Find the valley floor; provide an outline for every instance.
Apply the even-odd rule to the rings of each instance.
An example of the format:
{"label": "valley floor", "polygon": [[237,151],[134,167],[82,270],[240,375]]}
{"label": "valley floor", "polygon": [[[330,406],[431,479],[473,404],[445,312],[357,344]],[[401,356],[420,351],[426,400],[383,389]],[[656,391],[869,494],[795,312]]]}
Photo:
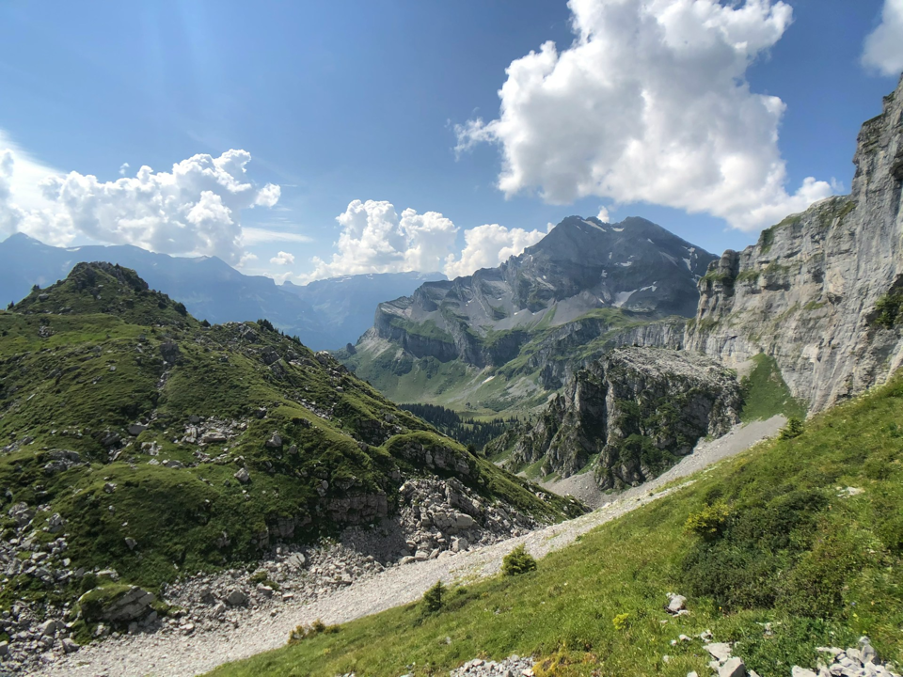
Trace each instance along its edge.
{"label": "valley floor", "polygon": [[[698,471],[722,459],[742,452],[758,441],[774,435],[784,424],[784,417],[777,417],[736,427],[727,435],[714,441],[700,443],[693,453],[660,477],[619,494],[586,496],[581,497],[603,507],[576,519],[537,530],[530,534],[446,557],[391,568],[307,604],[289,602],[280,609],[250,609],[238,625],[222,624],[215,631],[197,632],[190,636],[179,636],[141,633],[112,639],[82,648],[78,653],[60,660],[41,671],[43,675],[92,676],[197,675],[211,670],[222,663],[240,659],[284,645],[290,633],[296,626],[320,619],[327,624],[339,624],[417,600],[439,579],[446,582],[475,580],[494,575],[499,571],[503,557],[522,542],[533,556],[540,557],[571,544],[581,534],[668,494],[676,488],[664,486]],[[586,479],[579,476],[561,481],[549,489],[577,494],[576,488],[586,484]]]}

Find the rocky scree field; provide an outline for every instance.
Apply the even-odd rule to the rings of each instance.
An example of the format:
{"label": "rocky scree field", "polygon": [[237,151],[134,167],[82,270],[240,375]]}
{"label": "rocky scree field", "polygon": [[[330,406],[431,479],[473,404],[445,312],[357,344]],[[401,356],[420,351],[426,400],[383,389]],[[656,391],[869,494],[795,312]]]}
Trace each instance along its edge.
{"label": "rocky scree field", "polygon": [[[325,353],[314,353],[263,321],[210,326],[191,317],[182,305],[151,289],[133,271],[106,263],[78,264],[66,279],[32,294],[0,314],[0,486],[2,505],[0,552],[0,663],[19,662],[38,652],[62,652],[90,639],[99,622],[110,628],[152,624],[172,610],[161,594],[167,582],[229,567],[248,568],[248,573],[279,544],[308,544],[352,526],[377,525],[395,540],[376,539],[370,555],[385,565],[490,541],[583,511],[577,502],[561,499],[499,469],[392,404]],[[48,635],[37,627],[45,621],[55,624]]]}

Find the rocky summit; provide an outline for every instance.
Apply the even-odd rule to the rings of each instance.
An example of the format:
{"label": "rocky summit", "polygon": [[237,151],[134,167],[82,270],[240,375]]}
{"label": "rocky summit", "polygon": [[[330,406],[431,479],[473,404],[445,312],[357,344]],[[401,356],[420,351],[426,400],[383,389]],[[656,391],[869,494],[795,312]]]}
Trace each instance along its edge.
{"label": "rocky summit", "polygon": [[[264,321],[214,325],[194,319],[182,304],[150,288],[133,270],[105,263],[81,263],[63,281],[45,289],[35,288],[25,299],[0,314],[0,486],[3,490],[0,605],[14,608],[15,635],[6,647],[4,670],[23,670],[36,652],[68,652],[64,641],[78,644],[91,638],[100,623],[113,630],[134,624],[152,628],[169,608],[159,593],[179,577],[264,562],[278,548],[301,548],[360,529],[348,539],[381,567],[467,550],[583,511],[576,502],[561,499],[499,469],[396,406],[325,353],[315,353]],[[37,627],[50,619],[66,632],[41,636]],[[217,599],[230,606],[242,603],[223,590]],[[364,538],[373,528],[380,538]]]}
{"label": "rocky summit", "polygon": [[659,337],[670,333],[661,327],[673,325],[672,335],[681,336],[684,319],[694,315],[698,299],[697,282],[716,257],[643,218],[631,217],[613,225],[591,217],[570,216],[556,225],[543,240],[494,269],[482,269],[469,276],[422,284],[413,295],[378,305],[373,326],[352,349],[336,353],[340,360],[399,402],[416,400],[499,410],[529,401],[540,402],[548,392],[562,386],[569,375],[613,346],[629,343],[653,320],[673,318],[655,330]]}

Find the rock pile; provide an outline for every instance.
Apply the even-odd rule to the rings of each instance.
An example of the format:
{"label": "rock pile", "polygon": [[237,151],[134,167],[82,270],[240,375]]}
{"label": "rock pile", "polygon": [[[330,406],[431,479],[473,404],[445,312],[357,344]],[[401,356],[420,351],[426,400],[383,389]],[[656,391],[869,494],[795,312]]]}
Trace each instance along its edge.
{"label": "rock pile", "polygon": [[792,676],[796,677],[819,676],[879,676],[883,677],[898,676],[894,671],[895,666],[891,663],[882,664],[868,637],[864,636],[859,639],[858,648],[849,648],[845,650],[835,647],[819,647],[815,650],[823,656],[826,661],[817,663],[816,671],[798,666],[792,667]]}
{"label": "rock pile", "polygon": [[423,478],[406,481],[399,490],[401,503],[398,521],[405,538],[405,545],[398,554],[401,564],[436,558],[447,552],[455,553],[523,534],[537,527],[538,521],[513,509],[487,503],[455,479]]}
{"label": "rock pile", "polygon": [[534,675],[533,668],[534,660],[530,657],[522,657],[514,654],[505,659],[497,662],[476,658],[465,663],[460,667],[450,672],[450,676],[504,676],[508,677],[519,676],[530,677]]}

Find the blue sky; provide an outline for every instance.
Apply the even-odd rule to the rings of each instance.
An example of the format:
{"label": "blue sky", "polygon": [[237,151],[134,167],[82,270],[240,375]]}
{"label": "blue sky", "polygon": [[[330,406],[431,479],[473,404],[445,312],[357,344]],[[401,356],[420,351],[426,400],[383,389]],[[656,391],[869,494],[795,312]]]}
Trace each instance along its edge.
{"label": "blue sky", "polygon": [[[315,276],[411,268],[465,273],[516,252],[568,214],[596,215],[604,205],[611,221],[642,215],[715,253],[753,243],[761,227],[818,197],[848,190],[859,124],[881,111],[881,97],[894,89],[900,73],[900,0],[805,0],[747,2],[763,11],[743,18],[744,40],[763,41],[733,73],[724,70],[725,46],[679,52],[672,71],[648,74],[671,57],[619,34],[616,21],[631,22],[641,37],[681,0],[639,0],[654,22],[615,14],[619,0],[534,1],[242,3],[241,2],[69,3],[4,2],[0,7],[0,154],[9,149],[5,165],[0,164],[0,238],[17,229],[56,244],[126,242],[175,254],[216,254],[245,270],[300,282]],[[654,93],[661,119],[639,131],[631,117],[616,124],[621,103],[643,88]],[[710,143],[725,163],[742,156],[747,179],[716,180],[700,167]],[[518,61],[526,74],[501,112],[498,91],[507,81],[506,67],[553,40],[545,66],[539,59]],[[691,23],[705,9],[718,20],[719,4],[698,0],[700,11],[682,16],[662,35],[708,37]],[[783,181],[763,192],[757,169],[780,167]],[[786,108],[772,117],[758,109],[760,94],[779,98]],[[864,64],[864,40],[884,22],[887,26]],[[585,21],[584,47],[574,48],[573,16]],[[145,164],[161,175],[126,185]],[[77,172],[39,189],[44,174]],[[638,136],[630,154],[620,144],[619,134]],[[712,107],[689,111],[712,93]],[[773,125],[778,142],[763,144]],[[247,154],[220,158],[233,148]],[[816,182],[798,191],[808,176]],[[173,164],[184,163],[172,180]]]}

